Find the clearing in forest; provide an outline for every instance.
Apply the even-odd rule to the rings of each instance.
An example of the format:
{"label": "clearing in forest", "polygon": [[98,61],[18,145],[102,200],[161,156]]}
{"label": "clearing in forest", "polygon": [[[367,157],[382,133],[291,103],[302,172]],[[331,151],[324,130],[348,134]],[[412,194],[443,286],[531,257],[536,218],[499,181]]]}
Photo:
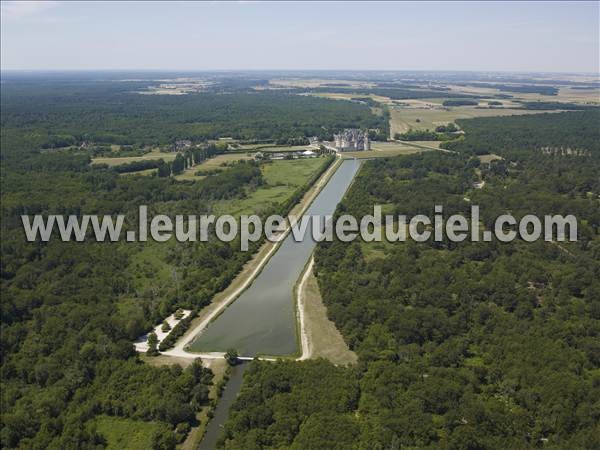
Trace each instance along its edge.
{"label": "clearing in forest", "polygon": [[92,164],[106,164],[110,166],[115,166],[139,161],[154,160],[162,159],[166,162],[174,160],[177,154],[176,152],[161,152],[157,150],[154,150],[150,152],[140,156],[120,157],[100,157],[92,159]]}

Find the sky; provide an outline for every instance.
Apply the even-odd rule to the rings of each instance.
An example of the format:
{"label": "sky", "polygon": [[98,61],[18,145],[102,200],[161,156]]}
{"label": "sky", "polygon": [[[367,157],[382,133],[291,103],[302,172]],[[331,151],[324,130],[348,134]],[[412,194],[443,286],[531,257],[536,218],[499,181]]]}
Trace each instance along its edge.
{"label": "sky", "polygon": [[450,70],[599,73],[600,2],[323,2],[136,2],[1,1],[1,66],[3,70],[118,70],[122,69],[177,70],[309,70],[313,69],[358,70]]}

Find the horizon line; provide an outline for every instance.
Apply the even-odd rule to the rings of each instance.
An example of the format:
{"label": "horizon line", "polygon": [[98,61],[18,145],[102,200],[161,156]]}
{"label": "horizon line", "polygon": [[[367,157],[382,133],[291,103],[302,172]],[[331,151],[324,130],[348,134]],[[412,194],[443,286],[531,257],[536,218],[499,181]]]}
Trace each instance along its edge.
{"label": "horizon line", "polygon": [[505,69],[501,70],[481,69],[333,69],[329,68],[311,69],[304,69],[300,68],[290,69],[263,68],[257,69],[241,69],[243,68],[229,69],[210,68],[202,69],[190,69],[150,68],[109,68],[105,69],[99,68],[76,68],[42,69],[4,68],[0,68],[0,72],[27,72],[32,73],[36,72],[41,73],[48,72],[52,73],[77,72],[388,72],[392,73],[413,72],[433,72],[442,73],[446,72],[455,73],[503,73],[526,74],[566,74],[591,75],[600,77],[600,70],[596,72],[573,71],[523,70],[515,70]]}

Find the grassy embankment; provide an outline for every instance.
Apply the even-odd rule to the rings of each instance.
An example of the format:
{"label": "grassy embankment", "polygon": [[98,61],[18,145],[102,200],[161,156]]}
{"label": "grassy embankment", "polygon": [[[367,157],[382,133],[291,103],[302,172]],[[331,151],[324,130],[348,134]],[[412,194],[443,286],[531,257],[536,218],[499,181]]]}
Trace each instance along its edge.
{"label": "grassy embankment", "polygon": [[[304,329],[309,348],[309,352],[308,359],[324,358],[337,365],[348,365],[357,363],[357,355],[349,349],[341,334],[333,322],[328,319],[326,306],[323,303],[317,280],[311,268],[305,280],[305,272],[300,276],[303,281],[300,285],[301,292],[297,294],[303,298],[300,307],[303,311]],[[307,271],[310,267],[310,263],[306,269]]]}

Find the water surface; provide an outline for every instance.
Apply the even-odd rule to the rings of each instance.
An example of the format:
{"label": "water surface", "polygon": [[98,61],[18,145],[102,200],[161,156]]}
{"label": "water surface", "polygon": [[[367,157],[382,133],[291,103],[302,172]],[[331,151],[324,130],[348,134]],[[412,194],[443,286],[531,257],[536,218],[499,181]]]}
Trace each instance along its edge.
{"label": "water surface", "polygon": [[222,433],[223,425],[226,421],[228,417],[230,408],[237,396],[242,384],[243,378],[243,374],[249,363],[250,362],[240,362],[239,364],[231,368],[230,376],[215,409],[213,418],[209,422],[205,433],[197,450],[211,450],[215,448],[216,444]]}
{"label": "water surface", "polygon": [[[286,238],[250,286],[190,344],[190,352],[223,351],[234,348],[243,356],[270,355],[275,356],[290,355],[296,353],[298,349],[296,326],[295,304],[293,296],[293,289],[316,244],[309,231],[300,242],[295,242],[291,232]],[[344,160],[304,214],[325,216],[333,214],[338,203],[342,198],[362,163],[357,160]]]}

